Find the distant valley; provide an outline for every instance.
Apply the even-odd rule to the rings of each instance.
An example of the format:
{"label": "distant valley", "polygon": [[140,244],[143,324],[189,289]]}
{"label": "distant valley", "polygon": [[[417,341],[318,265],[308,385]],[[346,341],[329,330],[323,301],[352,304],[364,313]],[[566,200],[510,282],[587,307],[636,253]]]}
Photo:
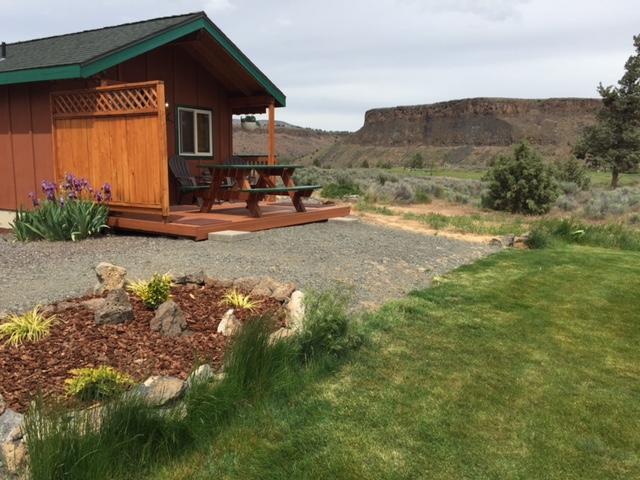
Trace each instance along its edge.
{"label": "distant valley", "polygon": [[[408,158],[419,152],[429,164],[462,168],[483,166],[497,154],[508,149],[515,143],[526,138],[549,157],[562,158],[568,156],[582,128],[592,123],[600,106],[599,99],[559,98],[539,100],[494,98],[473,98],[423,105],[373,109],[366,112],[363,127],[355,133],[326,132],[283,124],[277,130],[277,150],[282,160],[335,166],[356,167],[366,163],[372,166],[383,163],[399,166]],[[266,150],[266,129],[245,132],[239,125],[233,129],[236,152],[261,152]]]}

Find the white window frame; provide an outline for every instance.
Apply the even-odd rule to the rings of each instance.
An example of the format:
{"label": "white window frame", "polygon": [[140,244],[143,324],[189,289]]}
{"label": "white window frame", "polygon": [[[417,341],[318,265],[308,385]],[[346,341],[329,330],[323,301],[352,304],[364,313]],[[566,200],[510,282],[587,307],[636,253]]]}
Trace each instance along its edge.
{"label": "white window frame", "polygon": [[[178,139],[177,139],[179,154],[180,156],[201,157],[205,156],[208,157],[213,157],[213,137],[212,133],[213,127],[213,118],[211,110],[188,107],[178,107],[178,116],[177,120],[178,132]],[[191,112],[193,116],[194,134],[194,153],[182,151],[181,114],[183,112]],[[205,152],[199,151],[197,121],[197,114],[206,114],[209,120],[209,151]]]}

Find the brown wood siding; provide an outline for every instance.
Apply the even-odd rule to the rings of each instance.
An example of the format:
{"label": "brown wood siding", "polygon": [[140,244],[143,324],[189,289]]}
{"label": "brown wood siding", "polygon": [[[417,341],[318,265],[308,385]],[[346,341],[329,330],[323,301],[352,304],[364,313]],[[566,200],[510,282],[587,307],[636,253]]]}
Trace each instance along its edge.
{"label": "brown wood siding", "polygon": [[[0,209],[14,210],[21,204],[26,206],[30,203],[27,195],[33,191],[39,191],[40,182],[45,179],[54,180],[52,125],[49,94],[55,91],[78,89],[96,86],[96,80],[70,80],[65,81],[8,86],[0,86]],[[166,100],[169,104],[166,125],[167,157],[176,154],[176,106],[189,105],[213,110],[214,161],[225,161],[232,153],[232,116],[227,91],[196,60],[177,45],[168,45],[123,63],[104,72],[103,77],[124,82],[136,82],[159,80],[165,83]],[[89,140],[96,149],[104,148],[99,139],[93,137]],[[85,148],[79,144],[70,148]]]}

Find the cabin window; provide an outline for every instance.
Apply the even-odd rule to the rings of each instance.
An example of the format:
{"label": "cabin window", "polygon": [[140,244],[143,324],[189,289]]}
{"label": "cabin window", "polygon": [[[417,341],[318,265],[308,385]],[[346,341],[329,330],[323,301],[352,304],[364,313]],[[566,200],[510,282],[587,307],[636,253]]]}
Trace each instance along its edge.
{"label": "cabin window", "polygon": [[178,134],[179,154],[186,156],[212,156],[212,112],[209,110],[198,109],[192,108],[178,107]]}

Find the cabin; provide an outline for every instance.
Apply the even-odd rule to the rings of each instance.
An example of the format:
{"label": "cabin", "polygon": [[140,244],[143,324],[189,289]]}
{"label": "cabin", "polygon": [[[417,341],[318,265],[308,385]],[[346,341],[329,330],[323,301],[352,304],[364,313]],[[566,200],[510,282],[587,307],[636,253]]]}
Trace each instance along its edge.
{"label": "cabin", "polygon": [[[275,110],[286,106],[286,96],[203,12],[199,12],[2,45],[0,49],[0,213],[6,221],[18,208],[29,208],[29,193],[39,191],[42,180],[58,181],[68,172],[88,179],[94,185],[111,184],[112,190],[109,225],[114,228],[205,239],[208,233],[223,230],[251,231],[321,221],[348,214],[348,207],[303,202],[319,186],[296,186],[293,181],[294,166],[278,165],[276,149]],[[250,156],[233,155],[233,115],[268,114],[268,143],[266,151]]]}

